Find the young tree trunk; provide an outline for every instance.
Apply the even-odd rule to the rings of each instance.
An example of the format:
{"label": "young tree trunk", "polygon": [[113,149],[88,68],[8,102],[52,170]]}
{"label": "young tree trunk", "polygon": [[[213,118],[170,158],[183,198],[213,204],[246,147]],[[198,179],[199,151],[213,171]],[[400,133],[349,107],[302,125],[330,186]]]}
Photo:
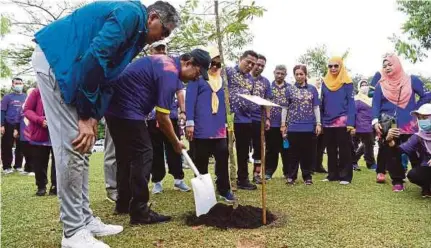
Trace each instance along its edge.
{"label": "young tree trunk", "polygon": [[222,66],[223,68],[221,74],[224,84],[223,88],[225,97],[225,103],[226,107],[228,131],[227,130],[228,136],[228,141],[229,161],[229,165],[231,189],[234,191],[237,189],[236,176],[237,169],[236,160],[233,147],[234,137],[234,133],[233,114],[231,113],[229,99],[228,82],[225,67],[224,57],[223,55],[222,36],[220,28],[219,10],[218,5],[218,0],[215,0],[214,3],[216,23],[216,27],[218,44]]}

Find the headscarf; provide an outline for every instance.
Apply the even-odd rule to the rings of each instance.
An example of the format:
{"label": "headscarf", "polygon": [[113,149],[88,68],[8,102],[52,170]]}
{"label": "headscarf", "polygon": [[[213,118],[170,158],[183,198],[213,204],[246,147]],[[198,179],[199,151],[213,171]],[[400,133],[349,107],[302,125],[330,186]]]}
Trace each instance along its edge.
{"label": "headscarf", "polygon": [[330,70],[329,69],[324,79],[324,82],[327,88],[331,91],[336,91],[341,88],[344,84],[348,84],[352,83],[352,81],[344,65],[343,60],[341,57],[335,56],[330,59],[328,63],[336,63],[339,65],[340,69],[339,73],[336,75],[331,74]]}
{"label": "headscarf", "polygon": [[392,75],[387,75],[386,71],[382,70],[382,76],[379,82],[381,86],[383,95],[392,103],[404,109],[407,105],[411,97],[412,93],[411,77],[405,73],[400,62],[399,58],[394,54],[388,54],[384,57],[383,61],[387,61],[391,63],[393,67]]}
{"label": "headscarf", "polygon": [[369,87],[367,80],[362,79],[362,80],[359,81],[358,86],[358,93],[355,97],[355,100],[358,100],[363,102],[367,105],[371,107],[372,105],[372,100],[368,95],[364,94],[360,91],[361,85],[364,82],[366,82]]}
{"label": "headscarf", "polygon": [[[208,71],[209,78],[208,83],[211,89],[212,89],[211,106],[212,110],[212,114],[217,114],[219,106],[219,99],[217,95],[217,92],[221,89],[222,85],[221,70],[218,70],[215,74],[211,73],[211,70]],[[207,50],[209,52],[211,59],[213,59],[219,56],[220,56],[219,50],[215,47],[211,46],[213,47],[208,47]]]}

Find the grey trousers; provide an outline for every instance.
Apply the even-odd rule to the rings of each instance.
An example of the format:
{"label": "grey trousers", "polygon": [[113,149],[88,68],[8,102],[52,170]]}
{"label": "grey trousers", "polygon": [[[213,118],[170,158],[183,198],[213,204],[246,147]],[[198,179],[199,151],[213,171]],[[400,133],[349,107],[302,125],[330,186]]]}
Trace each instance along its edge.
{"label": "grey trousers", "polygon": [[81,154],[73,150],[72,141],[79,135],[78,124],[78,117],[76,108],[63,102],[58,84],[44,54],[38,45],[35,50],[32,56],[32,62],[36,77],[37,82],[41,95],[48,124],[51,141],[56,163],[57,188],[57,192],[60,202],[60,216],[63,227],[64,235],[68,237],[72,236],[93,220],[93,214],[90,208],[88,180],[89,156]]}
{"label": "grey trousers", "polygon": [[115,147],[111,136],[107,124],[105,124],[105,131],[104,152],[104,168],[105,184],[106,188],[116,189],[117,187],[116,172],[117,174],[117,165],[115,151]]}

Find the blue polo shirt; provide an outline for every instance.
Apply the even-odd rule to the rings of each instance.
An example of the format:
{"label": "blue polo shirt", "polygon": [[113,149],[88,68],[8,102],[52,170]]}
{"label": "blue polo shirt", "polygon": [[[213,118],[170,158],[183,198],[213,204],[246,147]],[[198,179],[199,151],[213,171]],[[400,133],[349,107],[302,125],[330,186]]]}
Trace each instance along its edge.
{"label": "blue polo shirt", "polygon": [[211,101],[213,92],[208,82],[201,78],[198,81],[190,82],[187,86],[185,103],[186,101],[187,123],[193,122],[194,126],[194,137],[198,139],[215,139],[226,138],[226,107],[223,86],[216,94],[219,100],[219,107],[217,113],[213,114],[212,111]]}
{"label": "blue polo shirt", "polygon": [[179,58],[174,58],[163,55],[154,55],[141,58],[135,61],[128,66],[113,83],[114,91],[111,103],[106,114],[108,116],[113,116],[124,119],[137,120],[145,120],[147,115],[151,112],[154,107],[160,112],[169,114],[172,107],[172,103],[175,93],[182,83],[178,80],[179,78],[180,62]]}
{"label": "blue polo shirt", "polygon": [[[174,97],[170,111],[170,119],[177,120],[178,120],[179,113],[178,112],[179,105],[178,100],[176,97]],[[156,109],[154,108],[150,113],[147,118],[149,120],[155,120],[156,116]],[[183,89],[184,87],[184,85],[181,81],[178,86],[182,88],[177,89],[177,91]]]}

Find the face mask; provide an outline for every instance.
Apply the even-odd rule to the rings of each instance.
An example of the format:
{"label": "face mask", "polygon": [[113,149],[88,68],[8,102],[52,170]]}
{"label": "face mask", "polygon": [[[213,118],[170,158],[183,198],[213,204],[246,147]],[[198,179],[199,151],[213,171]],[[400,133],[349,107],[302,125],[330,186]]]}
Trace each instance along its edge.
{"label": "face mask", "polygon": [[427,119],[423,120],[418,120],[418,124],[420,129],[426,132],[431,132],[431,121],[430,119]]}
{"label": "face mask", "polygon": [[360,92],[363,94],[367,95],[369,90],[369,86],[361,86],[360,88]]}
{"label": "face mask", "polygon": [[23,91],[23,85],[15,85],[13,88],[15,92],[20,93]]}

